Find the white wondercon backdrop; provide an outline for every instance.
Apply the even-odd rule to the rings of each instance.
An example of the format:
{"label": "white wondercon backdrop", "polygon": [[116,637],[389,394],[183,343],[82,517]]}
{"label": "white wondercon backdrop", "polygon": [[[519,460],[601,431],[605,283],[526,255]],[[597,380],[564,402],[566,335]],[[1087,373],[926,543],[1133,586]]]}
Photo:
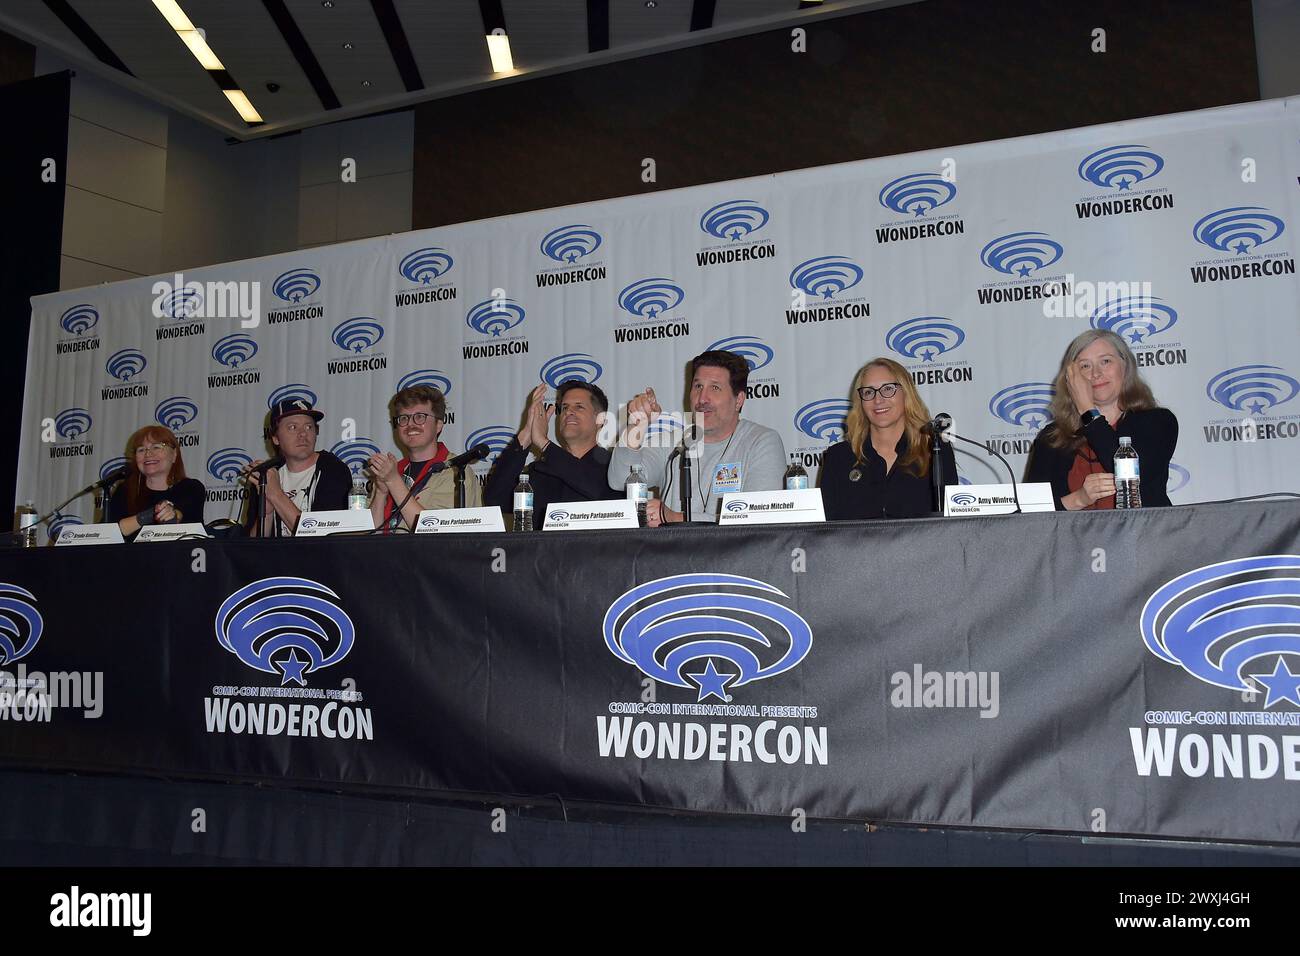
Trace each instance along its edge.
{"label": "white wondercon backdrop", "polygon": [[[1300,284],[1293,267],[1300,227],[1300,99],[1273,101],[831,166],[467,223],[193,270],[183,278],[200,289],[169,297],[162,320],[154,315],[156,276],[34,298],[17,489],[44,511],[97,478],[138,426],[162,420],[181,435],[187,472],[209,487],[208,520],[237,513],[239,464],[268,454],[261,435],[271,395],[310,392],[325,414],[320,441],[357,467],[372,448],[394,449],[385,403],[403,380],[444,386],[452,416],[442,438],[454,452],[483,439],[496,451],[518,427],[526,396],[538,380],[595,379],[616,407],[650,384],[667,409],[685,402],[687,360],[707,347],[729,339],[754,365],[745,416],[776,429],[816,476],[821,451],[839,437],[855,370],[874,355],[891,356],[926,378],[920,390],[931,411],[952,413],[958,432],[1004,449],[1019,478],[1063,349],[1080,330],[1110,323],[1155,363],[1142,370],[1160,402],[1176,412],[1182,428],[1169,488],[1178,504],[1294,488],[1300,423]],[[1041,298],[982,303],[990,292],[1070,279],[1077,297],[1088,282],[1149,282],[1153,303],[1085,303],[1079,314],[1048,318]],[[219,316],[217,282],[260,283],[260,311],[252,328]],[[1005,481],[1002,466],[970,446],[957,445],[963,481]],[[1196,283],[1193,267],[1217,262],[1264,265],[1281,273]],[[1083,218],[1076,205],[1144,198],[1165,208]],[[938,234],[881,243],[877,229],[892,224]],[[93,520],[89,496],[66,509],[62,523]],[[843,316],[817,321],[790,321],[799,305]],[[618,341],[625,330],[666,328],[672,336]],[[575,271],[579,281],[544,285],[538,277]],[[432,301],[398,305],[399,295],[432,291]],[[700,265],[709,250],[736,260]],[[148,394],[105,397],[129,385]]]}

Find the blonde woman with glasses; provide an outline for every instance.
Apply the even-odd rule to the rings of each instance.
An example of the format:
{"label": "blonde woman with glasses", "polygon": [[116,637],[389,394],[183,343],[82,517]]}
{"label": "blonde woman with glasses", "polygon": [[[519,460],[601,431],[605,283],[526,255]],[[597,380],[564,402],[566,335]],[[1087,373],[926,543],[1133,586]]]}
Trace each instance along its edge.
{"label": "blonde woman with glasses", "polygon": [[[866,363],[856,375],[854,392],[846,422],[846,438],[826,450],[819,475],[827,520],[924,517],[934,513],[932,483],[930,478],[931,456],[926,426],[931,416],[906,368],[883,356]],[[959,484],[953,448],[945,441],[940,457],[944,486]]]}

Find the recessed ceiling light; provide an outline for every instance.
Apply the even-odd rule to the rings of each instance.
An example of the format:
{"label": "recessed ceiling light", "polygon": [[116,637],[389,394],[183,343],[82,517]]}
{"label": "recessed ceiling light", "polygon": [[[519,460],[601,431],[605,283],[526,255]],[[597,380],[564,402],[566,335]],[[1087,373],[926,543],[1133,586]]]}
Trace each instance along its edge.
{"label": "recessed ceiling light", "polygon": [[363,87],[367,87],[367,88],[371,86],[371,81],[367,80],[363,80],[361,84]]}
{"label": "recessed ceiling light", "polygon": [[333,0],[322,0],[322,7],[328,9],[334,6]]}
{"label": "recessed ceiling light", "polygon": [[494,74],[514,71],[513,62],[508,36],[502,31],[487,34],[486,39]]}
{"label": "recessed ceiling light", "polygon": [[657,0],[645,0],[644,5],[647,9],[653,9],[657,7]]}
{"label": "recessed ceiling light", "polygon": [[223,90],[224,94],[245,122],[251,124],[263,123],[262,118],[244,93],[236,88],[231,90]]}
{"label": "recessed ceiling light", "polygon": [[345,50],[352,50],[354,45],[350,42],[345,42],[341,47]]}

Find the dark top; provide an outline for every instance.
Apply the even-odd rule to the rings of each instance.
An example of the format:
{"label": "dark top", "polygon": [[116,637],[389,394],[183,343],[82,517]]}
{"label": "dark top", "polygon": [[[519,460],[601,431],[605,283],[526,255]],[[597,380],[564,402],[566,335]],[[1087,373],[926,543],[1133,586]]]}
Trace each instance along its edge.
{"label": "dark top", "polygon": [[[310,506],[309,511],[345,510],[353,481],[352,474],[347,465],[329,451],[320,450],[316,464],[317,474]],[[251,532],[256,523],[259,494],[250,494],[248,501],[248,513],[243,525]]]}
{"label": "dark top", "polygon": [[[611,452],[597,444],[583,458],[577,458],[553,441],[540,457],[527,466],[534,493],[534,514],[543,518],[550,503],[620,499],[624,497],[624,490],[611,488],[606,481]],[[515,436],[499,455],[483,486],[484,505],[496,505],[508,514],[513,511],[513,493],[521,472],[525,470],[526,451]]]}
{"label": "dark top", "polygon": [[[867,440],[864,444],[864,462],[857,466],[861,473],[859,481],[850,481],[850,473],[855,466],[856,458],[848,440],[835,443],[825,452],[820,469],[820,485],[827,520],[925,517],[934,514],[931,476],[918,477],[908,469],[900,468],[897,459],[887,475],[884,460]],[[945,486],[959,483],[954,453],[950,444],[945,441],[940,458]],[[900,459],[909,447],[905,432],[895,447]]]}
{"label": "dark top", "polygon": [[180,513],[180,521],[184,523],[203,523],[206,492],[204,485],[196,479],[187,478],[162,491],[145,488],[139,506],[133,511],[127,511],[127,485],[134,477],[120,483],[108,502],[106,520],[110,522],[116,522],[126,517],[133,516],[146,507],[150,508],[162,501],[170,501]]}
{"label": "dark top", "polygon": [[[1178,423],[1173,413],[1164,407],[1149,410],[1125,412],[1113,429],[1104,416],[1095,419],[1083,431],[1084,437],[1106,473],[1114,474],[1114,455],[1121,437],[1130,437],[1139,458],[1141,499],[1143,507],[1166,507],[1172,504],[1167,493],[1168,467],[1177,443]],[[1045,439],[1056,425],[1049,423],[1037,436],[1030,451],[1024,478],[1025,482],[1050,482],[1057,511],[1064,509],[1060,499],[1069,495],[1068,476],[1077,454],[1075,450],[1051,448]]]}

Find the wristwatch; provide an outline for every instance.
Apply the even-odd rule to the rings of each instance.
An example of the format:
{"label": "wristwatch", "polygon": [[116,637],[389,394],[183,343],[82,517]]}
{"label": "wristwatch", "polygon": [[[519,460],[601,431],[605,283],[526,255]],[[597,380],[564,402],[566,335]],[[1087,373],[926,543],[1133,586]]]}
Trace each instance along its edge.
{"label": "wristwatch", "polygon": [[1093,408],[1088,410],[1081,415],[1081,427],[1085,428],[1097,419],[1102,417],[1102,413],[1098,408]]}

